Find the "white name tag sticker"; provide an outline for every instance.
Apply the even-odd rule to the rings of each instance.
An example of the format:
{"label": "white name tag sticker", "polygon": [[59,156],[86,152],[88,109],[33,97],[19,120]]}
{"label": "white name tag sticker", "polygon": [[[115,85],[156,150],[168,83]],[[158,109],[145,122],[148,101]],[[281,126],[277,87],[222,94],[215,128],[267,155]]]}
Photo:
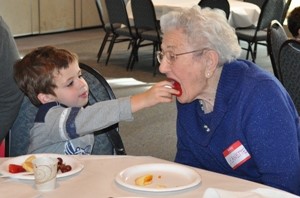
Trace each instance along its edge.
{"label": "white name tag sticker", "polygon": [[223,151],[223,155],[225,158],[228,164],[234,169],[238,168],[241,165],[251,158],[250,154],[248,152],[239,140],[235,142],[225,150]]}

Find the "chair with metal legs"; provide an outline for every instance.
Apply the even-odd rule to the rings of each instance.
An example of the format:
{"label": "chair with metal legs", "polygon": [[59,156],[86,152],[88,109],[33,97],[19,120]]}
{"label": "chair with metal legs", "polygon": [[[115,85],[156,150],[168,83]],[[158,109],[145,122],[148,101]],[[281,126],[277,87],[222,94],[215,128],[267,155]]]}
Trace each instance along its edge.
{"label": "chair with metal legs", "polygon": [[283,13],[284,12],[285,0],[265,0],[265,1],[262,7],[257,26],[256,27],[242,28],[237,28],[236,31],[237,36],[239,40],[240,41],[244,41],[248,43],[248,47],[246,48],[241,48],[247,51],[246,59],[250,58],[249,57],[249,53],[250,55],[251,53],[252,61],[255,62],[257,53],[257,45],[259,44],[267,46],[266,42],[267,40],[267,29],[270,24],[272,20],[276,20],[280,21]]}
{"label": "chair with metal legs", "polygon": [[279,71],[279,65],[278,61],[279,51],[281,46],[288,38],[288,37],[283,27],[278,20],[273,20],[268,28],[267,33],[267,44],[268,52],[270,56],[271,61],[274,75],[281,81],[282,80]]}
{"label": "chair with metal legs", "polygon": [[132,71],[135,61],[137,60],[134,58],[138,56],[138,50],[139,48],[144,46],[153,45],[152,59],[153,73],[154,77],[156,74],[158,69],[158,65],[156,59],[156,51],[160,50],[161,40],[161,33],[160,29],[159,22],[156,17],[155,9],[151,0],[131,0],[131,4],[134,22],[137,34],[138,34],[138,42],[134,50],[134,55],[136,55],[132,57],[130,68]]}
{"label": "chair with metal legs", "polygon": [[[96,5],[98,12],[100,21],[102,25],[102,29],[103,29],[105,34],[100,46],[97,56],[97,62],[99,63],[101,57],[104,49],[108,41],[110,43],[113,37],[113,32],[111,28],[111,25],[108,18],[106,4],[105,5],[105,0],[95,0]],[[128,42],[131,40],[127,38],[119,38],[121,39],[116,39],[115,43],[124,42]],[[110,55],[111,52],[107,51],[108,55],[106,62],[106,64],[108,63]],[[114,24],[114,28],[119,28],[122,26],[119,24]]]}
{"label": "chair with metal legs", "polygon": [[[112,40],[111,40],[108,51],[109,51],[108,58],[109,58],[113,49],[114,44],[119,37],[125,37],[130,40],[131,50],[129,59],[127,65],[127,70],[128,70],[132,59],[134,50],[133,50],[137,43],[138,37],[135,28],[130,24],[124,0],[106,0],[107,11],[109,18],[111,27],[113,34]],[[117,28],[115,26],[117,25],[121,25],[121,26]],[[107,60],[106,65],[108,61],[109,60]]]}

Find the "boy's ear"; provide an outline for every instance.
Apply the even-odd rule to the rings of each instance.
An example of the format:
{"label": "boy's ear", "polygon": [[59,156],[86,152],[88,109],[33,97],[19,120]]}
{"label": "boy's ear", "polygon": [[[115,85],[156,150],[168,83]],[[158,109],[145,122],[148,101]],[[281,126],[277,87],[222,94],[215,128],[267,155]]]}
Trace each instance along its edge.
{"label": "boy's ear", "polygon": [[55,101],[55,97],[53,95],[49,94],[39,93],[37,96],[38,100],[39,99],[42,104],[43,104]]}

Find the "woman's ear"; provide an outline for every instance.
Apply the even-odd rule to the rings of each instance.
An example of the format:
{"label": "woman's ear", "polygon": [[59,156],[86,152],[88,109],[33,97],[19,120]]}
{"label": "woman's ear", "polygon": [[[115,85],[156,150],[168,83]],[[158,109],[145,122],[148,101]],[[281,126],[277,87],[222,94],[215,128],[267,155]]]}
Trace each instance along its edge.
{"label": "woman's ear", "polygon": [[42,104],[48,103],[51,102],[56,101],[56,99],[55,101],[56,97],[50,94],[39,93],[37,96],[38,100],[39,99]]}
{"label": "woman's ear", "polygon": [[213,50],[207,50],[209,51],[205,52],[206,58],[206,65],[205,74],[206,78],[210,78],[213,74],[218,66],[219,61],[219,57],[217,53]]}

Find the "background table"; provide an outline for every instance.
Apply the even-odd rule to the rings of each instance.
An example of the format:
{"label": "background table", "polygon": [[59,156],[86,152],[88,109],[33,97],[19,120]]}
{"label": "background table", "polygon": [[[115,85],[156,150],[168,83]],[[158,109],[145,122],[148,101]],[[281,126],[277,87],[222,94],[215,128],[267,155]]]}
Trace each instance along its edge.
{"label": "background table", "polygon": [[[230,8],[230,13],[229,22],[234,28],[239,27],[247,27],[252,25],[256,25],[259,17],[260,12],[260,8],[257,5],[246,2],[244,2],[240,0],[229,0]],[[169,12],[170,11],[175,11],[180,9],[181,8],[190,8],[196,5],[198,5],[199,0],[152,0],[155,10],[157,19],[160,19],[161,16]],[[126,6],[127,12],[128,12],[128,16],[131,20],[133,19],[131,7],[131,1],[129,0]]]}
{"label": "background table", "polygon": [[[0,194],[2,198],[10,197],[34,197],[53,198],[80,197],[118,198],[116,197],[159,197],[182,198],[188,198],[203,197],[204,193],[209,192],[205,190],[219,189],[231,191],[235,191],[240,197],[244,193],[251,193],[250,191],[255,189],[266,190],[269,192],[275,193],[273,197],[277,197],[294,198],[294,195],[266,186],[252,182],[200,169],[192,168],[197,171],[201,177],[201,184],[190,189],[175,192],[161,193],[150,193],[133,191],[119,185],[114,180],[117,174],[126,168],[134,165],[152,163],[174,163],[164,160],[147,156],[142,156],[138,157],[134,156],[73,156],[84,164],[84,168],[81,172],[74,175],[58,179],[58,185],[55,190],[48,192],[40,192],[34,189],[34,181],[28,180],[20,180],[8,178],[0,178]],[[9,158],[0,158],[0,163],[3,162]],[[213,198],[209,195],[204,197],[207,198]]]}
{"label": "background table", "polygon": [[230,6],[230,15],[228,20],[231,25],[232,26],[236,28],[237,27],[248,27],[253,25],[256,26],[258,21],[261,10],[257,5],[250,3],[241,1],[237,1],[231,0],[230,2],[229,0]]}

